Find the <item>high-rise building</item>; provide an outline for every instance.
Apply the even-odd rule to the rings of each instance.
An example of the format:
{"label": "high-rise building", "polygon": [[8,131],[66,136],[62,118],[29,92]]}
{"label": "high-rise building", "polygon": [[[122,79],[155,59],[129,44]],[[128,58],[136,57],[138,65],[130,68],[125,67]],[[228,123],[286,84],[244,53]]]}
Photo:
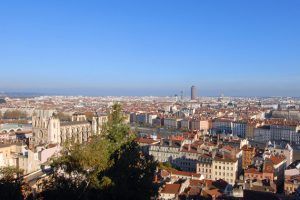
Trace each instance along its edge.
{"label": "high-rise building", "polygon": [[197,96],[197,93],[196,88],[197,87],[193,86],[191,88],[191,100],[196,100]]}

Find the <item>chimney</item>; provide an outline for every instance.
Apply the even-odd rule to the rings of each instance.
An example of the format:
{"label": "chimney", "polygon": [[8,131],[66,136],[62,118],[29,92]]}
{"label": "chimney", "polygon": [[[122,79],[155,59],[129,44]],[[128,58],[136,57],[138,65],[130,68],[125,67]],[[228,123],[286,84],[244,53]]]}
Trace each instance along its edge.
{"label": "chimney", "polygon": [[192,150],[191,149],[191,144],[188,144],[188,151]]}

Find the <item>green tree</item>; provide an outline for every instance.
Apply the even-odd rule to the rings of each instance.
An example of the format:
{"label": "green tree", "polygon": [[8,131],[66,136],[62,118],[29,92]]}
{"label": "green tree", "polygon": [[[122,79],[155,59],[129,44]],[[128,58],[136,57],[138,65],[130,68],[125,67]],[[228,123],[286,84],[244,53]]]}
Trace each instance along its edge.
{"label": "green tree", "polygon": [[108,150],[108,145],[107,141],[100,138],[100,137],[96,137],[87,145],[83,145],[75,144],[70,147],[66,147],[62,152],[62,156],[54,160],[52,164],[53,168],[55,172],[54,174],[59,174],[59,171],[63,170],[68,176],[78,175],[78,177],[84,177],[88,185],[92,187],[99,187],[98,179],[97,178],[97,174],[107,168],[109,159]]}
{"label": "green tree", "polygon": [[108,121],[104,126],[102,133],[109,142],[112,145],[108,146],[110,147],[110,151],[111,153],[118,149],[124,144],[127,142],[132,140],[134,136],[133,134],[130,134],[130,128],[128,125],[124,124],[125,118],[124,114],[123,114],[121,105],[117,103],[113,105],[111,110],[108,116]]}
{"label": "green tree", "polygon": [[115,151],[115,152],[112,156],[113,162],[114,164],[105,172],[98,177],[102,180],[105,179],[106,184],[103,188],[102,193],[104,199],[149,199],[157,193],[153,185],[153,179],[157,164],[153,159],[153,157],[148,155],[141,154],[140,148],[134,140],[123,145],[122,146],[119,151]]}
{"label": "green tree", "polygon": [[27,118],[27,116],[26,112],[23,112],[18,110],[14,110],[10,111],[8,110],[4,113],[3,118],[6,119],[12,119],[16,120],[25,119]]}
{"label": "green tree", "polygon": [[62,152],[62,156],[54,160],[52,166],[54,171],[50,178],[43,184],[44,190],[39,196],[44,199],[149,199],[154,193],[152,182],[157,163],[153,161],[153,157],[142,154],[138,145],[134,140],[133,134],[130,134],[130,127],[124,124],[124,117],[120,104],[114,104],[110,113],[108,121],[101,135],[94,136],[90,142],[82,145],[74,144],[67,144]]}
{"label": "green tree", "polygon": [[64,112],[60,112],[56,114],[56,116],[59,120],[64,121],[71,121],[71,116],[64,113]]}
{"label": "green tree", "polygon": [[24,199],[21,188],[22,186],[22,182],[20,178],[19,179],[20,175],[24,172],[13,167],[4,167],[0,168],[0,178],[1,176],[0,183],[0,193],[1,199]]}

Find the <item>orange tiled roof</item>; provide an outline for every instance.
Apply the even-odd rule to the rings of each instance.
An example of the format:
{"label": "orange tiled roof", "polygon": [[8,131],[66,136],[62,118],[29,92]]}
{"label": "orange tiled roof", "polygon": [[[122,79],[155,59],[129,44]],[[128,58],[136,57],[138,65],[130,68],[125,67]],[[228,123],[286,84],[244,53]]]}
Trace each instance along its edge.
{"label": "orange tiled roof", "polygon": [[191,176],[195,177],[200,178],[200,174],[190,172],[182,171],[181,171],[170,169],[171,170],[167,170],[174,175],[185,176],[186,176],[193,177]]}
{"label": "orange tiled roof", "polygon": [[280,163],[286,159],[284,156],[275,156],[273,155],[269,158],[273,164],[276,165]]}
{"label": "orange tiled roof", "polygon": [[181,185],[179,184],[166,184],[161,192],[161,193],[172,194],[178,194],[180,190]]}

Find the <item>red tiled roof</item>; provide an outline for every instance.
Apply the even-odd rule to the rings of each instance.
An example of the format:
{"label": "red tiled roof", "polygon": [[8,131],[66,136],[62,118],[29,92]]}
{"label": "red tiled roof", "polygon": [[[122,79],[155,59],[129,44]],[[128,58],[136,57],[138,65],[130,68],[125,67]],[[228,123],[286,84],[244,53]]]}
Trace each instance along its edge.
{"label": "red tiled roof", "polygon": [[192,176],[196,178],[200,178],[201,175],[196,173],[188,172],[184,171],[180,171],[171,169],[172,170],[168,170],[170,174],[171,173],[173,174],[171,175],[183,176],[187,176],[192,177]]}
{"label": "red tiled roof", "polygon": [[157,141],[151,138],[138,138],[137,137],[136,142],[146,144],[153,144],[157,142],[160,142],[158,141]]}
{"label": "red tiled roof", "polygon": [[178,194],[180,190],[181,185],[179,184],[166,184],[161,192],[161,193],[172,194]]}
{"label": "red tiled roof", "polygon": [[269,158],[273,164],[276,165],[280,163],[286,159],[284,156],[275,156],[273,155]]}

